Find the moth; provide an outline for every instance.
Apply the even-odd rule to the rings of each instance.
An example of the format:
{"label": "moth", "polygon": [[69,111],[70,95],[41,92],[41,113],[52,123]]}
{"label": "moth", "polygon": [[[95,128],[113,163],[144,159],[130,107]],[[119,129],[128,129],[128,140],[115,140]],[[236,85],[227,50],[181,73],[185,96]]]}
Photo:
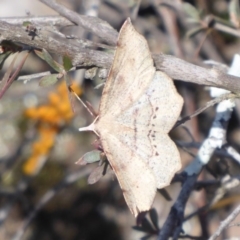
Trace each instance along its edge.
{"label": "moth", "polygon": [[182,108],[183,102],[182,97],[178,94],[171,78],[162,72],[156,71],[147,42],[144,37],[137,32],[132,25],[130,19],[127,19],[120,30],[113,62],[106,82],[103,91],[100,103],[99,114],[90,126],[78,129],[81,131],[93,131],[99,138],[104,152],[112,168],[115,173],[123,193],[126,202],[131,212],[136,216],[140,212],[149,210],[153,202],[157,188],[162,188],[170,184],[171,180],[176,172],[181,168],[181,159],[177,148],[174,142],[169,138],[168,134],[178,118]]}

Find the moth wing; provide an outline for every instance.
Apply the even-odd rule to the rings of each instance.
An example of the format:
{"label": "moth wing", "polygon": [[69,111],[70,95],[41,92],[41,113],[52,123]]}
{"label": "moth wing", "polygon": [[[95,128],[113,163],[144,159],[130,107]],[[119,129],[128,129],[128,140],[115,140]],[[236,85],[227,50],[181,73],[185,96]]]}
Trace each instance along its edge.
{"label": "moth wing", "polygon": [[106,155],[112,168],[115,173],[121,188],[123,192],[124,197],[129,208],[132,213],[137,216],[139,212],[146,211],[150,209],[154,199],[156,191],[156,180],[154,174],[145,161],[127,146],[120,141],[115,136],[110,133],[105,133],[103,137],[100,136],[103,147]]}
{"label": "moth wing", "polygon": [[181,111],[183,103],[182,97],[178,94],[171,78],[170,78],[165,74],[161,72],[156,72],[155,76],[149,88],[141,98],[129,108],[115,119],[114,119],[120,126],[113,131],[115,135],[123,144],[127,146],[146,162],[151,169],[152,169],[157,180],[157,188],[163,188],[169,184],[173,176],[181,167],[181,159],[177,148],[174,142],[169,138],[168,133],[177,120]]}
{"label": "moth wing", "polygon": [[177,91],[172,79],[166,74],[160,71],[157,71],[150,86],[145,94],[149,99],[152,109],[154,109],[154,114],[151,119],[151,124],[154,125],[153,129],[155,128],[160,130],[165,133],[168,133],[172,128],[178,119],[180,115],[182,109],[183,103],[183,99]]}
{"label": "moth wing", "polygon": [[145,93],[130,107],[120,115],[113,120],[123,125],[136,130],[139,128],[145,128],[150,132],[159,131],[157,132],[167,133],[169,132],[177,120],[181,112],[183,104],[183,99],[178,93],[173,83],[172,79],[162,72],[157,71],[149,87]]}
{"label": "moth wing", "polygon": [[155,69],[153,65],[153,61],[147,42],[144,37],[137,32],[132,25],[130,19],[127,19],[123,25],[120,31],[116,49],[112,66],[110,70],[109,75],[104,87],[101,100],[99,112],[99,117],[107,115],[116,116],[127,108],[141,96],[147,90],[154,75]]}
{"label": "moth wing", "polygon": [[[158,189],[163,188],[169,185],[176,172],[180,170],[182,165],[180,155],[178,150],[175,144],[170,138],[167,134],[158,134],[156,133],[154,138],[154,142],[158,144],[153,144],[152,150],[152,154],[149,158],[145,159],[145,160],[154,173],[157,183],[157,187]],[[137,150],[138,154],[141,156],[142,149],[138,147]]]}
{"label": "moth wing", "polygon": [[[123,131],[119,134],[115,132],[115,136],[122,145],[129,149],[127,153],[133,152],[137,156],[136,158],[140,159],[145,162],[152,171],[155,177],[157,184],[157,188],[162,188],[169,185],[174,175],[181,167],[181,160],[179,152],[175,144],[166,133],[158,132],[157,131],[153,134],[149,135],[149,133],[145,128],[140,128],[137,132],[132,130],[128,130],[126,136]],[[132,158],[130,155],[129,160],[130,162]],[[124,156],[129,156],[127,154]],[[145,172],[142,173],[145,174]]]}

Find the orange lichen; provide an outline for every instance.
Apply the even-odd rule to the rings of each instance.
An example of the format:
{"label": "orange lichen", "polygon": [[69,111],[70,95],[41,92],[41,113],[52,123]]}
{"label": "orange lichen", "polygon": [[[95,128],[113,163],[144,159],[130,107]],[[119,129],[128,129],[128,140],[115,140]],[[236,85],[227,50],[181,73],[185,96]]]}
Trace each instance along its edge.
{"label": "orange lichen", "polygon": [[[68,123],[74,116],[72,110],[71,105],[69,101],[69,94],[65,82],[62,82],[57,88],[56,92],[51,92],[48,97],[48,103],[44,105],[38,107],[34,107],[30,108],[25,111],[25,115],[30,119],[34,120],[38,122],[37,127],[39,135],[38,139],[33,143],[31,156],[28,158],[23,166],[23,170],[25,174],[30,175],[35,175],[41,168],[45,161],[47,156],[54,145],[55,138],[60,129],[63,125]],[[76,83],[73,83],[71,87],[77,94],[81,94],[81,90]]]}

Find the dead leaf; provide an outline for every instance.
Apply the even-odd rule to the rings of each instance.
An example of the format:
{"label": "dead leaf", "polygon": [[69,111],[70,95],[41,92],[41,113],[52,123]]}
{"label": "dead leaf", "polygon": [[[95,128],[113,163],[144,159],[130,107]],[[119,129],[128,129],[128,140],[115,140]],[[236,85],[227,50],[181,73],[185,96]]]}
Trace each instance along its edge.
{"label": "dead leaf", "polygon": [[88,178],[88,184],[94,184],[100,180],[107,172],[109,170],[108,165],[109,165],[107,161],[104,161],[104,162],[92,171]]}
{"label": "dead leaf", "polygon": [[86,165],[90,163],[96,162],[101,160],[101,152],[98,150],[95,150],[88,152],[83,155],[76,163],[76,164],[81,165]]}

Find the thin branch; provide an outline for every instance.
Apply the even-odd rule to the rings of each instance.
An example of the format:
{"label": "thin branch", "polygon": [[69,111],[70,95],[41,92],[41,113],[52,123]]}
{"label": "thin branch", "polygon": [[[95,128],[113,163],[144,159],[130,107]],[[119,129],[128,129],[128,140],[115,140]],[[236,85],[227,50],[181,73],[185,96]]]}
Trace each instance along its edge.
{"label": "thin branch", "polygon": [[[38,0],[41,2],[45,4],[56,11],[61,15],[77,25],[82,27],[90,31],[98,36],[111,45],[115,45],[116,44],[117,36],[117,31],[112,28],[107,22],[95,17],[89,16],[80,15],[75,12],[70,10],[59,4],[56,1],[52,0]],[[103,34],[104,33],[105,38],[102,38]]]}
{"label": "thin branch", "polygon": [[218,238],[216,237],[219,237],[223,230],[227,228],[232,221],[237,217],[240,212],[240,205],[223,221],[222,221],[219,227],[215,233],[208,239],[210,240],[214,240]]}
{"label": "thin branch", "polygon": [[[202,169],[210,160],[216,148],[220,148],[225,142],[225,139],[228,122],[231,116],[232,111],[235,104],[229,100],[225,100],[218,105],[216,109],[216,115],[211,127],[208,138],[205,140],[200,148],[196,157],[192,163],[187,166],[183,173],[186,177],[186,179],[182,186],[181,191],[176,201],[172,207],[170,212],[158,236],[158,240],[163,240],[167,239],[173,235],[173,239],[177,239],[182,230],[182,225],[184,218],[184,212],[186,204],[195,185],[197,179]],[[229,71],[234,72],[232,68],[237,64],[233,64]],[[239,58],[237,57],[233,59],[239,63]],[[222,94],[222,89],[219,90],[220,94]]]}
{"label": "thin branch", "polygon": [[239,93],[240,87],[240,78],[235,76],[228,75],[214,68],[210,69],[205,68],[189,63],[181,59],[168,55],[161,54],[159,55],[153,55],[157,69],[164,72],[172,78],[178,80],[187,81],[185,82],[190,82],[201,85],[212,86],[225,89],[235,93]]}
{"label": "thin branch", "polygon": [[1,20],[7,22],[11,24],[16,25],[22,26],[23,22],[30,22],[34,25],[47,26],[63,27],[76,25],[62,16],[58,16],[54,15],[52,16],[33,16],[15,17],[9,17],[1,18]]}
{"label": "thin branch", "polygon": [[221,31],[225,33],[227,33],[233,36],[240,37],[240,33],[239,29],[235,29],[226,25],[224,25],[220,23],[215,23],[214,26],[215,29]]}
{"label": "thin branch", "polygon": [[12,239],[15,240],[20,240],[22,237],[25,231],[31,222],[37,214],[53,197],[62,189],[68,185],[73,183],[81,178],[85,177],[90,174],[90,172],[93,170],[90,168],[86,168],[82,169],[79,169],[78,171],[71,173],[68,175],[67,175],[65,179],[59,183],[53,188],[46,192],[39,201],[35,208],[29,215],[25,220],[23,224],[18,230],[15,235]]}
{"label": "thin branch", "polygon": [[[32,40],[32,37],[27,34],[22,27],[16,26],[0,20],[0,41],[7,40],[30,46],[34,48],[42,49],[45,48],[48,52],[57,54],[61,56],[68,55],[72,60],[73,65],[77,67],[91,67],[95,66],[106,69],[109,69],[113,59],[113,53],[108,53],[101,51],[86,49],[84,45],[75,44],[64,38],[56,39],[41,33]],[[157,70],[161,70],[174,79],[190,82],[198,84],[223,88],[235,93],[240,93],[240,78],[226,74],[216,69],[209,69],[197,66],[175,57],[168,55],[161,54],[153,56]],[[102,31],[102,37],[105,37],[104,33]]]}
{"label": "thin branch", "polygon": [[104,52],[86,49],[84,45],[75,44],[64,38],[54,38],[45,34],[40,31],[37,35],[33,40],[24,29],[23,27],[16,26],[0,20],[0,41],[6,40],[18,43],[19,44],[23,44],[34,48],[41,49],[45,48],[48,52],[57,54],[59,56],[63,56],[68,55],[72,60],[73,66],[96,66],[100,67],[109,68],[111,64],[113,56]]}
{"label": "thin branch", "polygon": [[240,155],[238,151],[234,148],[231,146],[227,146],[226,149],[226,151],[232,158],[233,159],[239,164],[240,164]]}
{"label": "thin branch", "polygon": [[32,80],[38,78],[50,75],[53,74],[49,71],[45,71],[47,72],[42,72],[34,74],[32,74],[21,76],[16,79],[16,81],[23,81],[24,83],[28,83],[27,82]]}
{"label": "thin branch", "polygon": [[179,125],[183,124],[187,121],[198,115],[210,107],[215,105],[216,104],[221,102],[222,101],[237,98],[239,98],[239,96],[235,94],[230,93],[226,93],[206,103],[205,106],[202,107],[198,109],[192,114],[188,116],[186,116],[181,119],[175,124],[174,128],[178,127]]}

